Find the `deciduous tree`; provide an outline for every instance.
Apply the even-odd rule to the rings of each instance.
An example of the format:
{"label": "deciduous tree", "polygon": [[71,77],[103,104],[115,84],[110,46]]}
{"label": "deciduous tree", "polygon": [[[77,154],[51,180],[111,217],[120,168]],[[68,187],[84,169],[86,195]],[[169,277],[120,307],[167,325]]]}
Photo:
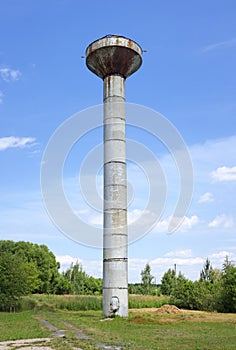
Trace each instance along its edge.
{"label": "deciduous tree", "polygon": [[168,271],[164,273],[164,274],[161,281],[161,290],[162,294],[166,295],[170,295],[173,294],[175,286],[176,280],[175,270],[171,269],[168,269]]}
{"label": "deciduous tree", "polygon": [[151,275],[151,268],[150,264],[147,263],[144,269],[144,270],[141,271],[141,277],[143,292],[145,294],[149,294],[151,285],[154,278],[155,277]]}

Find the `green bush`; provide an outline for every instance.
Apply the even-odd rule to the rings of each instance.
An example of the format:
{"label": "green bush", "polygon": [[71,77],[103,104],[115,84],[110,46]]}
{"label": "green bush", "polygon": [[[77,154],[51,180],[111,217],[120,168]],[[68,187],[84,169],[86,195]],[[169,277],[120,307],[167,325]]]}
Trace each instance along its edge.
{"label": "green bush", "polygon": [[37,302],[33,299],[29,297],[24,297],[22,298],[18,301],[18,303],[16,308],[17,310],[15,311],[23,311],[34,310],[36,308],[37,304]]}
{"label": "green bush", "polygon": [[187,280],[184,283],[179,285],[177,280],[177,285],[175,291],[171,297],[170,302],[180,308],[188,309],[193,310],[208,311],[212,311],[216,310],[216,301],[217,303],[216,295],[216,291],[213,284],[208,281],[201,281],[203,282],[197,281],[194,282]]}

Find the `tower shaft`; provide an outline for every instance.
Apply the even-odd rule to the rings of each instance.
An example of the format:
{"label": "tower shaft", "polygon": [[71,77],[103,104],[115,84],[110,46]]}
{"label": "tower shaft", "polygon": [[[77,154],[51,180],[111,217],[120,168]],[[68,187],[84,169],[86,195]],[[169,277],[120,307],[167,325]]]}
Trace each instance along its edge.
{"label": "tower shaft", "polygon": [[126,168],[126,147],[125,124],[125,79],[118,75],[109,75],[104,80],[104,220],[103,243],[103,313],[108,316],[114,313],[124,317],[128,317],[128,256],[127,249],[128,245],[127,226],[127,191]]}

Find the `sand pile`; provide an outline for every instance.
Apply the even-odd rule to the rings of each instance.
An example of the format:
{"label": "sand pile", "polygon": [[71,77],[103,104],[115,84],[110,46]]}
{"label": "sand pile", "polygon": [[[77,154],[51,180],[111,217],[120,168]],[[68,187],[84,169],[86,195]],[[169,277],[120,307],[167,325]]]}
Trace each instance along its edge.
{"label": "sand pile", "polygon": [[183,311],[179,309],[179,308],[174,305],[164,304],[166,305],[164,305],[157,309],[155,313],[160,314],[179,314],[183,313]]}

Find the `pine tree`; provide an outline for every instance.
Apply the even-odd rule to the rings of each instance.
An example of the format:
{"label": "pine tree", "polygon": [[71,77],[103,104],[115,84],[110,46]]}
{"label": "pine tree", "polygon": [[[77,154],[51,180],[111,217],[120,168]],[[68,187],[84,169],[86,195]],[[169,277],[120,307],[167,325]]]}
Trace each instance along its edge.
{"label": "pine tree", "polygon": [[201,272],[200,273],[200,281],[206,281],[213,282],[213,269],[209,259],[207,258],[203,268]]}

